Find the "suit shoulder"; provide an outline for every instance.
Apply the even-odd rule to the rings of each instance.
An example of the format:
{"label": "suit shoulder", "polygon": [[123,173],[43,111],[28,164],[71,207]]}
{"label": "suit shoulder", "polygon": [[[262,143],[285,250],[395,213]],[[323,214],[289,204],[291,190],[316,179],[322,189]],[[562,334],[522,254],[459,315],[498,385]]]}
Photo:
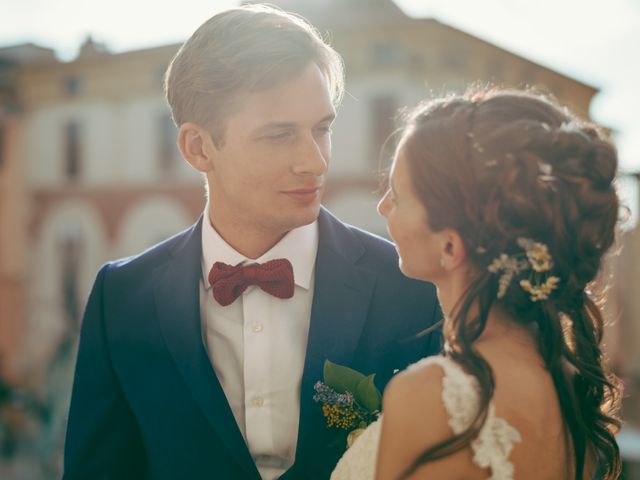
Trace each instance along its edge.
{"label": "suit shoulder", "polygon": [[397,307],[398,312],[418,309],[429,313],[430,325],[439,319],[436,287],[433,283],[407,277],[400,271],[398,254],[394,244],[381,237],[353,226],[347,225],[351,232],[358,237],[365,250],[364,254],[358,261],[359,265],[377,273],[377,280],[376,295],[378,300],[385,302],[393,302]]}
{"label": "suit shoulder", "polygon": [[429,290],[434,288],[431,283],[413,279],[405,276],[400,270],[399,265],[399,257],[394,244],[388,240],[384,238],[353,226],[346,225],[359,239],[365,248],[365,253],[359,262],[368,264],[378,272],[384,273],[388,279],[394,282],[399,282],[405,285],[411,285],[419,289],[427,289]]}
{"label": "suit shoulder", "polygon": [[116,275],[126,275],[149,271],[153,269],[167,260],[173,250],[188,240],[190,236],[196,234],[198,223],[148,248],[140,253],[109,262],[102,269],[108,270],[111,274],[117,272]]}
{"label": "suit shoulder", "polygon": [[344,225],[355,235],[365,248],[365,258],[369,260],[374,260],[389,268],[397,268],[398,264],[398,255],[393,243],[382,237],[354,226],[346,224]]}

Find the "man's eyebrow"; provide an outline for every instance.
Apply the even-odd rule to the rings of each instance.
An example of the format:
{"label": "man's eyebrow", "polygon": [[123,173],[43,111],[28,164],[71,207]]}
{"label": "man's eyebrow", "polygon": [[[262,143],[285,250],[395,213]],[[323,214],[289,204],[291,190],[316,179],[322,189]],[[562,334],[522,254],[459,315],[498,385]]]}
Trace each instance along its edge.
{"label": "man's eyebrow", "polygon": [[283,129],[292,128],[296,126],[296,124],[292,122],[270,122],[259,126],[255,128],[251,133],[252,136],[260,134],[270,130],[277,129]]}
{"label": "man's eyebrow", "polygon": [[323,118],[317,123],[332,122],[334,121],[336,117],[336,113],[334,112],[331,113],[327,115]]}

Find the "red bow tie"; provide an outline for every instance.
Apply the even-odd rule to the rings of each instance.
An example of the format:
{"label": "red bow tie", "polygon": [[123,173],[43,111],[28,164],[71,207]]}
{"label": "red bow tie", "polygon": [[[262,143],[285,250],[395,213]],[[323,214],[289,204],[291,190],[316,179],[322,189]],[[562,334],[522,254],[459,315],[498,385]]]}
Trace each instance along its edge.
{"label": "red bow tie", "polygon": [[215,300],[222,306],[231,305],[250,285],[256,285],[266,292],[278,298],[286,299],[292,297],[294,293],[294,280],[292,264],[287,259],[275,259],[262,264],[237,265],[233,266],[220,262],[216,262],[211,269],[208,278]]}

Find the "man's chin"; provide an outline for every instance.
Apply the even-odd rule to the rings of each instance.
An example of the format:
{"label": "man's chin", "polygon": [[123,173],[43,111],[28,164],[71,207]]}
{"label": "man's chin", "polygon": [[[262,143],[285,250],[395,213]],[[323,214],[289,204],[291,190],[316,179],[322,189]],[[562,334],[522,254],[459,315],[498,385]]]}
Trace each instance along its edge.
{"label": "man's chin", "polygon": [[319,203],[316,205],[308,208],[308,211],[303,214],[302,216],[304,223],[302,224],[306,225],[312,223],[317,220],[318,217],[320,212],[320,205]]}
{"label": "man's chin", "polygon": [[289,224],[292,225],[291,229],[311,224],[312,223],[317,220],[320,210],[320,203],[313,205],[305,206],[305,208],[296,209],[297,211],[291,215]]}

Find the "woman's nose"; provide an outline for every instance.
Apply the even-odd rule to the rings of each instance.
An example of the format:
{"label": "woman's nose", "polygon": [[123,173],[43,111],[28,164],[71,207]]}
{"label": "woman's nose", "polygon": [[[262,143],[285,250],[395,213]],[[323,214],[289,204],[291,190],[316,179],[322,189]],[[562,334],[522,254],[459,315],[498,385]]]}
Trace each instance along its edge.
{"label": "woman's nose", "polygon": [[386,218],[387,214],[388,193],[385,193],[381,200],[378,202],[377,209],[378,213],[382,216]]}

